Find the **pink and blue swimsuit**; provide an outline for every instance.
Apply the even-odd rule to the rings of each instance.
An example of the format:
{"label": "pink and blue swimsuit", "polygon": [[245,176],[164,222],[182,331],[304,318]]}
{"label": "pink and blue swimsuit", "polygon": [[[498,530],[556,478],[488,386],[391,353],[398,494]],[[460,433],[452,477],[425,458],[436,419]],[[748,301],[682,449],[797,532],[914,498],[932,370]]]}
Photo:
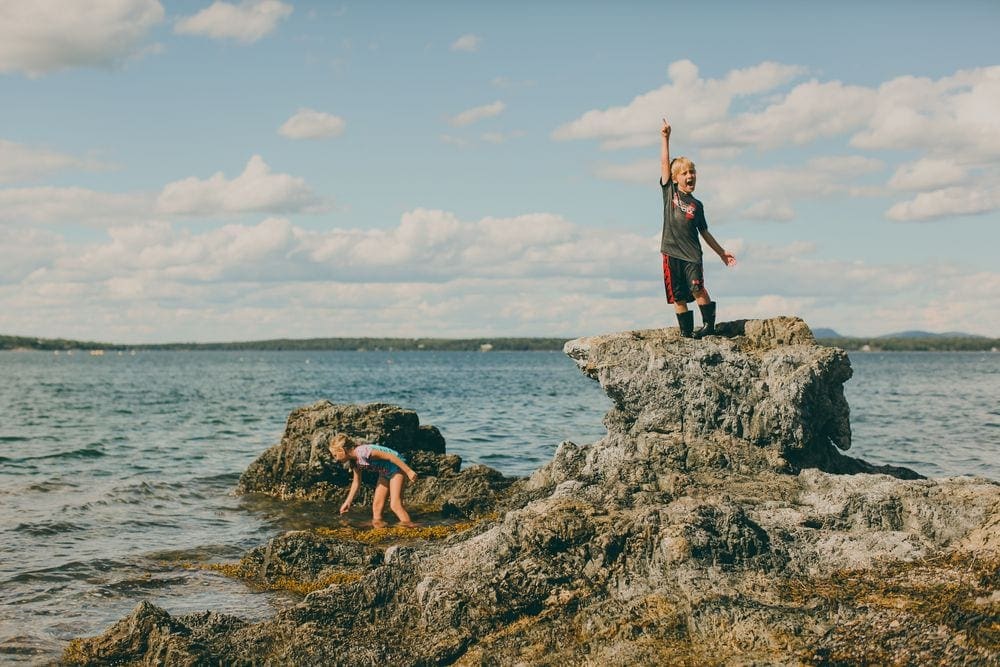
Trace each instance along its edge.
{"label": "pink and blue swimsuit", "polygon": [[360,468],[377,472],[380,476],[390,479],[397,473],[402,473],[402,470],[396,465],[390,461],[379,458],[371,458],[372,451],[393,454],[401,459],[400,454],[393,449],[379,445],[369,444],[364,444],[355,447],[354,452],[357,463]]}

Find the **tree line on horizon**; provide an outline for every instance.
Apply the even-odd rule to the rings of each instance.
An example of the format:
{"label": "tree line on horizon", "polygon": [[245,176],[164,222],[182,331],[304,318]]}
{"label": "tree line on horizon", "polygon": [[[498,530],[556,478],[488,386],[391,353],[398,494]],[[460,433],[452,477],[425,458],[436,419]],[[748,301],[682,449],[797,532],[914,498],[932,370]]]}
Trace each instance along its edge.
{"label": "tree line on horizon", "polygon": [[0,350],[20,349],[25,350],[156,350],[191,351],[208,350],[261,351],[480,351],[487,349],[494,351],[561,351],[568,338],[546,337],[416,338],[354,337],[267,340],[201,343],[189,342],[146,344],[124,344],[0,335]]}
{"label": "tree line on horizon", "polygon": [[[198,343],[191,342],[131,345],[101,342],[0,335],[0,350],[111,350],[222,351],[226,350],[241,351],[480,351],[486,349],[494,351],[561,351],[568,338],[548,337],[412,338],[349,337],[298,339],[280,339],[234,342]],[[865,338],[841,336],[818,338],[817,342],[822,345],[841,348],[848,351],[992,351],[1000,350],[1000,338],[936,335],[924,337],[873,337]]]}

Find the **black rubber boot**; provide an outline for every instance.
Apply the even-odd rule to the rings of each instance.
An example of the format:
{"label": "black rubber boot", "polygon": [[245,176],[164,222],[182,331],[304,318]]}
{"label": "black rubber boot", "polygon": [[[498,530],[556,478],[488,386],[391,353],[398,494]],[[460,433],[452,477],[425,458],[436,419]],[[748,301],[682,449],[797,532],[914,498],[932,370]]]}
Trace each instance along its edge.
{"label": "black rubber boot", "polygon": [[703,326],[696,331],[693,335],[694,338],[699,339],[706,336],[715,334],[716,308],[716,302],[713,301],[705,305],[699,305],[703,322]]}
{"label": "black rubber boot", "polygon": [[680,330],[680,336],[687,338],[691,338],[693,334],[694,322],[694,315],[693,311],[687,311],[683,313],[676,313],[677,318]]}

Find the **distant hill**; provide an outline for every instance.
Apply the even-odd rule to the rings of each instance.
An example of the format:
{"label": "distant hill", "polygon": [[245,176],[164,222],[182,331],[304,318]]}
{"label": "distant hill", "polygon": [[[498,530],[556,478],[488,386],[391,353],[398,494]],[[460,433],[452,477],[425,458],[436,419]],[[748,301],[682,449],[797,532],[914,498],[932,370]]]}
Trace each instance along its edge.
{"label": "distant hill", "polygon": [[[975,334],[971,334],[963,332],[952,332],[936,333],[919,330],[910,330],[893,333],[872,337],[877,340],[884,339],[927,339],[950,338],[960,338],[983,339],[988,337]],[[830,328],[819,327],[812,330],[816,339],[831,339],[862,338],[858,337],[845,336]]]}
{"label": "distant hill", "polygon": [[955,332],[935,333],[919,330],[909,330],[880,336],[877,338],[970,338],[986,338],[983,336],[961,332]]}
{"label": "distant hill", "polygon": [[814,337],[818,339],[829,338],[843,338],[844,336],[834,330],[830,328],[816,328],[812,329]]}

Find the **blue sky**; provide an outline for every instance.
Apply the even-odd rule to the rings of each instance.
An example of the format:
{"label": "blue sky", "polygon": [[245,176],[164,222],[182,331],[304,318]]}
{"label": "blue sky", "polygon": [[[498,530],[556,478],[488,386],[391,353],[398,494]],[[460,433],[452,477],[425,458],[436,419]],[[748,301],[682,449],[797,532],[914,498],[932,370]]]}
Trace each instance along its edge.
{"label": "blue sky", "polygon": [[0,333],[122,342],[207,341],[326,336],[573,336],[676,324],[663,296],[659,255],[658,129],[663,115],[673,124],[672,152],[692,156],[699,168],[698,188],[713,235],[740,260],[733,269],[706,253],[706,279],[722,320],[787,314],[851,335],[876,335],[910,329],[1000,335],[1000,119],[999,5],[994,2],[697,3],[243,2],[96,0],[86,3],[0,1]]}

